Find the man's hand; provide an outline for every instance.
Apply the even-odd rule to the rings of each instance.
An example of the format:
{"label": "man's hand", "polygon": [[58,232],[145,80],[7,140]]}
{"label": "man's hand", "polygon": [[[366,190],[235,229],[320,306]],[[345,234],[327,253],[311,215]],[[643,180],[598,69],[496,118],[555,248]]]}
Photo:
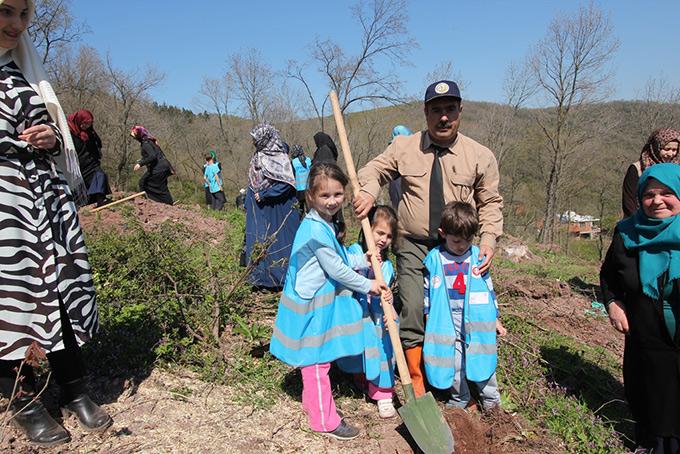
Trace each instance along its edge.
{"label": "man's hand", "polygon": [[135,171],[135,172],[139,170],[141,167],[139,163],[138,163],[133,167],[133,171]]}
{"label": "man's hand", "polygon": [[479,255],[478,260],[482,260],[483,257],[484,260],[479,266],[480,275],[481,274],[485,273],[489,268],[491,264],[492,259],[494,255],[494,249],[487,245],[479,245]]}
{"label": "man's hand", "polygon": [[625,309],[623,305],[620,301],[614,301],[608,305],[608,310],[609,318],[612,325],[616,330],[624,334],[629,334],[629,327],[626,313]]}
{"label": "man's hand", "polygon": [[355,211],[355,213],[359,220],[364,219],[368,214],[370,210],[373,206],[375,202],[375,198],[371,195],[362,191],[354,197],[353,204]]}

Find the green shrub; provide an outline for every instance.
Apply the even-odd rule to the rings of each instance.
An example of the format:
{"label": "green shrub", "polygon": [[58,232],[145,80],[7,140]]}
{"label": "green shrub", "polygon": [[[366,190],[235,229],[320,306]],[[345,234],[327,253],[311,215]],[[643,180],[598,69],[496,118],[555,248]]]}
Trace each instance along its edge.
{"label": "green shrub", "polygon": [[511,334],[511,341],[501,342],[499,365],[499,381],[503,388],[503,404],[506,409],[520,412],[534,422],[545,427],[565,443],[570,453],[617,453],[625,451],[620,435],[629,436],[632,430],[628,422],[630,416],[626,407],[614,397],[621,398],[623,390],[618,379],[621,373],[620,361],[612,353],[600,347],[594,347],[549,330],[542,331],[524,322],[520,317],[507,316],[502,319]]}

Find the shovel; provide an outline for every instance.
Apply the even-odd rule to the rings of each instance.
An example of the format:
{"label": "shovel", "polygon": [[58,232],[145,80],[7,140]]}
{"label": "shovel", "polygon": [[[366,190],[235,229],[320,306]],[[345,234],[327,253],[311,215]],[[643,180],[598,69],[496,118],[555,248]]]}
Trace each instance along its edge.
{"label": "shovel", "polygon": [[[452,433],[430,391],[421,397],[416,398],[396,325],[392,306],[384,302],[381,297],[381,304],[386,317],[387,327],[394,353],[406,401],[398,410],[401,417],[406,427],[420,449],[426,454],[449,454],[453,452],[454,442]],[[332,90],[329,96],[332,104],[336,125],[348,173],[355,195],[359,193],[360,187],[352,157],[337,94]],[[377,280],[384,283],[384,279],[377,258],[376,248],[368,218],[365,218],[360,222],[371,258],[371,264]]]}

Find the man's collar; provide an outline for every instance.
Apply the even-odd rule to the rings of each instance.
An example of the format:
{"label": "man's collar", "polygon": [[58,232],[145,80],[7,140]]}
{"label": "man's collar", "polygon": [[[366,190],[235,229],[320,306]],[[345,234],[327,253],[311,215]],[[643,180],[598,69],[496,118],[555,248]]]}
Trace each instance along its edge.
{"label": "man's collar", "polygon": [[456,136],[453,142],[447,147],[443,147],[435,143],[431,138],[427,129],[422,135],[421,146],[421,150],[426,150],[431,147],[436,146],[443,148],[447,148],[452,152],[460,137],[460,132],[457,132]]}

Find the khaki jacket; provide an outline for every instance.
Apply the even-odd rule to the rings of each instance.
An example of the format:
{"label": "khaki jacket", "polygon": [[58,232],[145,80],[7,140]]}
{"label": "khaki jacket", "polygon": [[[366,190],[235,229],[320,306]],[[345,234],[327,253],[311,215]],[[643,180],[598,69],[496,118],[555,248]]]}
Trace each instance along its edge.
{"label": "khaki jacket", "polygon": [[[400,225],[400,233],[407,237],[419,240],[428,239],[429,217],[429,198],[430,176],[434,158],[434,149],[427,130],[408,136],[397,136],[384,152],[369,162],[357,173],[363,191],[377,198],[381,186],[401,176],[401,185],[402,195],[399,203],[398,214]],[[467,202],[476,207],[479,213],[480,223],[481,244],[495,247],[497,237],[501,235],[503,230],[502,199],[498,189],[499,183],[499,174],[497,162],[492,152],[487,148],[458,132],[456,140],[449,148],[450,152],[440,156],[444,181],[444,196],[446,203],[457,201]]]}

